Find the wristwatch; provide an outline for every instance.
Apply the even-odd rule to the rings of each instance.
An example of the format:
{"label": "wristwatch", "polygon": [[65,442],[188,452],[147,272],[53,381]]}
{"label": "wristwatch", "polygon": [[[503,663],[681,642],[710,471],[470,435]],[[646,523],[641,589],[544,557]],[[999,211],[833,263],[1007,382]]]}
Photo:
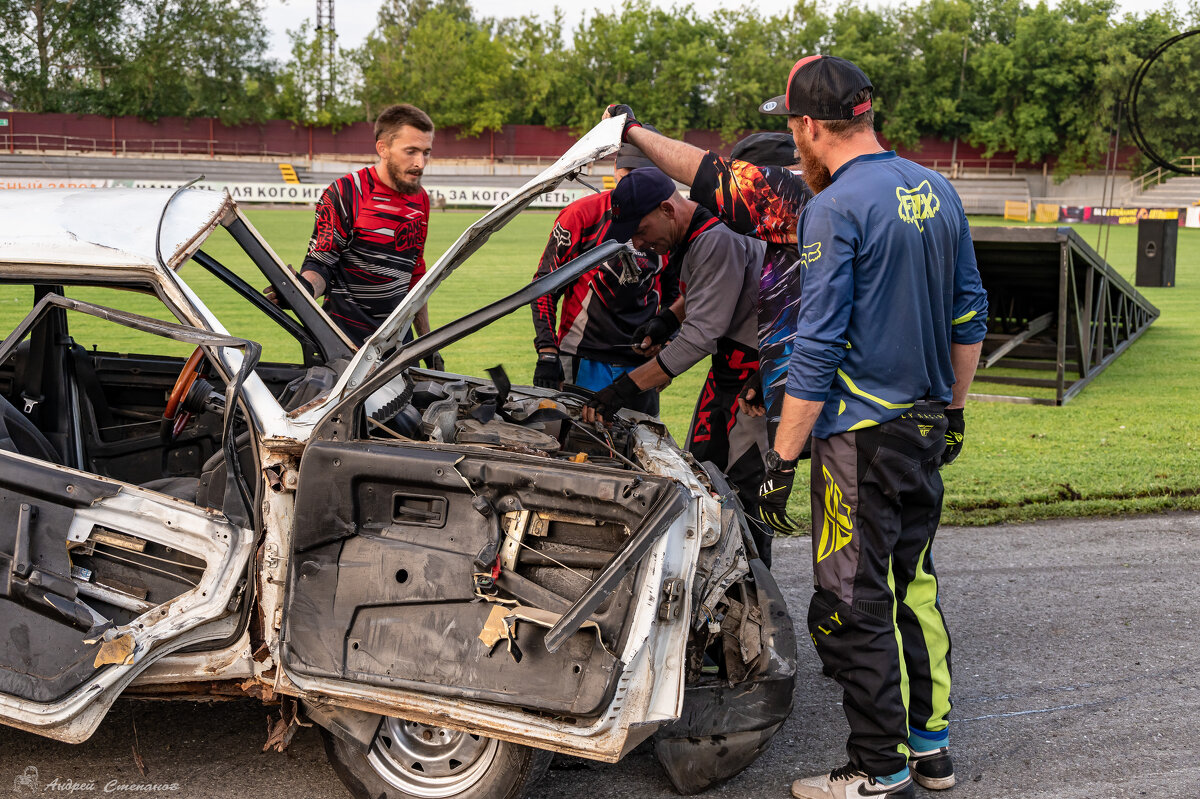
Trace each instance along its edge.
{"label": "wristwatch", "polygon": [[770,471],[788,471],[794,469],[798,462],[799,458],[787,459],[783,459],[777,451],[772,448],[767,453],[765,457],[765,462],[766,468]]}

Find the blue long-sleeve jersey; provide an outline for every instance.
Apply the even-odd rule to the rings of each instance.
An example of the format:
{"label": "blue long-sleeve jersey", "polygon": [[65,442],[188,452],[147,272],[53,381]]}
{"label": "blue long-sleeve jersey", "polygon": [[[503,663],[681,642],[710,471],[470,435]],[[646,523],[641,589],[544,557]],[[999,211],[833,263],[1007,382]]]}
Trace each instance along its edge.
{"label": "blue long-sleeve jersey", "polygon": [[820,438],[875,425],[897,417],[919,399],[949,402],[954,381],[950,343],[972,344],[983,340],[986,330],[987,296],[981,283],[966,216],[955,190],[941,175],[889,152],[859,156],[838,169],[830,185],[805,206],[798,223],[798,241],[804,271],[797,325],[786,390],[792,397],[826,402],[812,433]]}

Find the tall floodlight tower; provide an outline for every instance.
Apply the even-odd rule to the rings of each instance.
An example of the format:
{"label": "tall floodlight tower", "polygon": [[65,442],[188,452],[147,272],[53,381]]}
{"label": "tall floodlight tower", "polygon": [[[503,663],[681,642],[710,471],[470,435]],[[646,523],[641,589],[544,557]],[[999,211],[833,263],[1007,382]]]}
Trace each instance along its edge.
{"label": "tall floodlight tower", "polygon": [[316,29],[320,37],[321,51],[321,60],[319,80],[320,107],[324,107],[333,98],[335,90],[336,36],[334,8],[334,0],[316,0]]}

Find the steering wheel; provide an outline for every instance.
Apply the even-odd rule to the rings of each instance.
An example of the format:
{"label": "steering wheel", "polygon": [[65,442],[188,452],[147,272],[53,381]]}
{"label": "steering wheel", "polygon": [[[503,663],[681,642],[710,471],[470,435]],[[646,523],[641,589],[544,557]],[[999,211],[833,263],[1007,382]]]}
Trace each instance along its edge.
{"label": "steering wheel", "polygon": [[181,403],[188,393],[196,380],[200,375],[199,366],[204,354],[203,348],[199,345],[185,363],[174,384],[169,396],[163,415],[163,419],[169,422],[173,421],[172,438],[177,437],[192,415],[185,411],[176,418]]}

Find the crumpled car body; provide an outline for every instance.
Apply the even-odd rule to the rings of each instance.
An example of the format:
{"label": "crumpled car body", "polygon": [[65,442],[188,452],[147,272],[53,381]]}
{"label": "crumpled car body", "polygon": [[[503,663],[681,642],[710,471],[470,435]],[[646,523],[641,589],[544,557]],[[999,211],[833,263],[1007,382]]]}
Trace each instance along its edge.
{"label": "crumpled car body", "polygon": [[[624,250],[609,242],[550,276],[409,343],[402,341],[414,315],[444,279],[533,198],[619,146],[619,120],[609,120],[462,235],[372,338],[356,351],[226,195],[200,191],[92,190],[0,193],[0,283],[22,311],[0,349],[0,722],[67,742],[85,742],[118,696],[251,695],[283,706],[284,728],[306,717],[322,727],[334,766],[355,795],[434,796],[517,795],[555,751],[613,763],[649,737],[676,788],[690,794],[733,776],[757,757],[791,710],[795,640],[781,593],[753,551],[737,501],[721,473],[681,452],[657,420],[626,413],[609,430],[582,423],[579,396],[510,385],[501,371],[482,378],[422,370],[420,359],[520,308]],[[203,297],[215,287],[231,292],[297,353],[292,362],[264,362],[261,342],[232,335]],[[230,269],[204,248],[216,231],[233,239],[249,266]],[[265,302],[256,288],[265,278],[291,308],[288,314]],[[119,343],[130,337],[152,343],[138,352]]]}

